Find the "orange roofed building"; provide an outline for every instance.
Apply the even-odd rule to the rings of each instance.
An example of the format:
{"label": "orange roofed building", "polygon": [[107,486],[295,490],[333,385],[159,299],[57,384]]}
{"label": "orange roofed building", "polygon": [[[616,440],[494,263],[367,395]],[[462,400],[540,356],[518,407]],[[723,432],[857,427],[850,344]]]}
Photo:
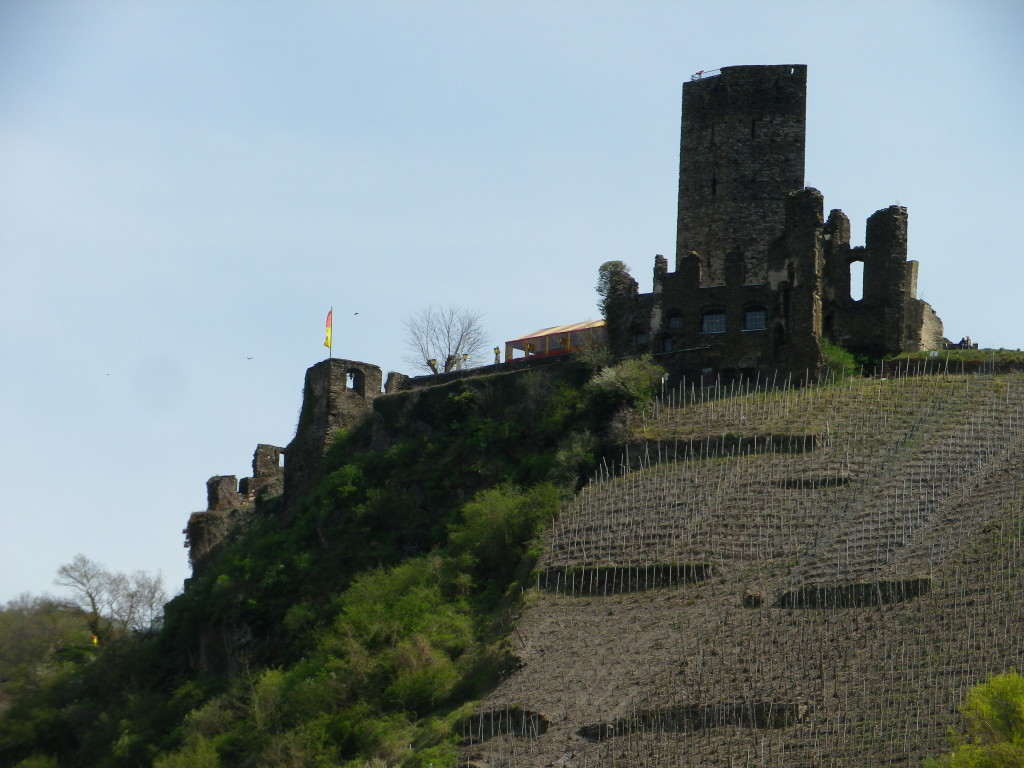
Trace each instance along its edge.
{"label": "orange roofed building", "polygon": [[597,344],[603,344],[606,340],[604,319],[546,328],[505,342],[505,362],[518,358],[547,356],[563,354]]}

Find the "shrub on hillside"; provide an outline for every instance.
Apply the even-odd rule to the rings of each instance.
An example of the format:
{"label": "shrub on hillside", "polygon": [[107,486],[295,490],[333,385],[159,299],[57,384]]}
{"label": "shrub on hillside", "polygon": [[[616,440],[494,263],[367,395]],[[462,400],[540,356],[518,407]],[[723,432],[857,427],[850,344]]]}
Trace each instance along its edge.
{"label": "shrub on hillside", "polygon": [[476,572],[503,585],[512,575],[516,567],[525,554],[529,542],[535,538],[558,510],[560,495],[558,489],[551,485],[541,485],[526,492],[507,486],[486,490],[480,493],[462,508],[463,522],[451,532],[449,542],[452,553],[468,558]]}
{"label": "shrub on hillside", "polygon": [[574,358],[592,371],[597,371],[611,365],[614,359],[610,349],[606,344],[595,344],[578,349],[572,353]]}
{"label": "shrub on hillside", "polygon": [[604,368],[587,383],[586,389],[594,405],[603,409],[615,409],[623,407],[635,407],[651,399],[658,393],[665,371],[648,356],[627,359],[615,365]]}
{"label": "shrub on hillside", "polygon": [[827,340],[822,341],[822,351],[826,370],[832,374],[836,379],[848,378],[859,374],[861,367],[854,355],[845,349]]}
{"label": "shrub on hillside", "polygon": [[986,682],[972,689],[960,709],[964,717],[966,734],[951,733],[950,739],[954,748],[951,754],[925,762],[926,768],[1013,768],[1024,764],[1024,677],[1014,672],[991,676]]}

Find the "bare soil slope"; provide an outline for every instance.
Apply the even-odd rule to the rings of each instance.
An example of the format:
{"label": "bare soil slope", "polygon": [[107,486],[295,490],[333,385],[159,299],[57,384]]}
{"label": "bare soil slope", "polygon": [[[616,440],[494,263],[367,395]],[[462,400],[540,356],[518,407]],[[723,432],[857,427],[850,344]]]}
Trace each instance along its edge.
{"label": "bare soil slope", "polygon": [[500,685],[466,729],[466,760],[478,766],[839,766],[914,765],[946,748],[945,734],[966,691],[989,674],[1024,667],[1024,578],[1021,471],[1024,460],[1024,377],[973,375],[866,380],[789,392],[678,392],[635,419],[630,456],[617,471],[601,473],[562,513],[550,530],[536,583],[512,634],[522,667]]}

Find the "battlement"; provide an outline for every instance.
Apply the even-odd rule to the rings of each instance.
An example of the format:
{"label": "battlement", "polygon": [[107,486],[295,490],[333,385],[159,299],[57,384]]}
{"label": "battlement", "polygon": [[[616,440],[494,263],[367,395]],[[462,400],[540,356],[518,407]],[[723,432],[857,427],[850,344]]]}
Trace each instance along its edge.
{"label": "battlement", "polygon": [[220,475],[209,478],[207,482],[207,511],[192,513],[183,532],[186,538],[185,545],[189,550],[189,559],[194,575],[198,575],[209,561],[211,554],[241,516],[249,514],[258,498],[278,496],[282,491],[284,449],[266,444],[259,444],[254,453],[252,465],[253,476],[239,480],[235,475]]}
{"label": "battlement", "polygon": [[[929,305],[916,298],[918,263],[907,260],[908,211],[898,205],[879,210],[867,220],[865,247],[850,248],[850,222],[840,210],[832,211],[827,222],[823,219],[823,196],[818,190],[804,187],[806,65],[733,66],[695,74],[683,87],[677,238],[674,272],[663,255],[655,257],[652,293],[623,298],[612,310],[610,324],[621,330],[612,341],[619,354],[653,353],[672,373],[709,380],[740,376],[813,375],[822,364],[822,343],[826,338],[852,351],[880,355],[942,347],[942,323]],[[856,300],[850,296],[850,266],[858,261],[864,263],[864,294]]]}

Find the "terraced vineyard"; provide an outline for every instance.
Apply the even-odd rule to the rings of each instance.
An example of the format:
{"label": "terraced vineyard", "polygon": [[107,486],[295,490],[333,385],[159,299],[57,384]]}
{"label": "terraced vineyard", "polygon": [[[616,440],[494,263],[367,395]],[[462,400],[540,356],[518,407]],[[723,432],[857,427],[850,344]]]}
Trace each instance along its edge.
{"label": "terraced vineyard", "polygon": [[466,760],[478,766],[838,766],[915,765],[947,748],[945,734],[967,689],[992,673],[1024,667],[1024,589],[1021,469],[1024,456],[1024,376],[977,374],[858,380],[798,390],[677,390],[634,418],[633,439],[619,467],[604,469],[552,523],[537,578],[513,634],[521,667],[498,688],[466,728]]}

